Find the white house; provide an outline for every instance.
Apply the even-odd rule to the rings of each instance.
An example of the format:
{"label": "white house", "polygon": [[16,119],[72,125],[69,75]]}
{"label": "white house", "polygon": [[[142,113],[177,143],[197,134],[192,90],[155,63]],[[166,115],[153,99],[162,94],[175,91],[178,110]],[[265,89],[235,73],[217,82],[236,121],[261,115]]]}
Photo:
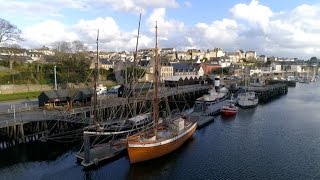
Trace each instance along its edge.
{"label": "white house", "polygon": [[302,66],[300,65],[290,65],[291,67],[291,71],[299,73],[303,72],[302,71]]}

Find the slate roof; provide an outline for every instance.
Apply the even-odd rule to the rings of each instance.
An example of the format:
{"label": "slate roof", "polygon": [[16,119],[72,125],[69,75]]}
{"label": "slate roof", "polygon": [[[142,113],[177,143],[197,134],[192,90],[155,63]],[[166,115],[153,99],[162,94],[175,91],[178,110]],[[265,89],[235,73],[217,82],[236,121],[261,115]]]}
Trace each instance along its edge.
{"label": "slate roof", "polygon": [[186,64],[177,63],[173,63],[172,65],[174,70],[177,71],[181,71],[179,72],[184,71],[192,71],[193,69],[190,65]]}

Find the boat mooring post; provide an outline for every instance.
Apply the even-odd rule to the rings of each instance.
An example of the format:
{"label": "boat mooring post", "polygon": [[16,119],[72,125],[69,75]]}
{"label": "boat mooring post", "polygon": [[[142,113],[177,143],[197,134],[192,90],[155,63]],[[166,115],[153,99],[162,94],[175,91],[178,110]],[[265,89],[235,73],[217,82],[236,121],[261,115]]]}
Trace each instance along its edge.
{"label": "boat mooring post", "polygon": [[83,163],[85,164],[89,164],[90,162],[90,138],[89,134],[84,133],[84,137],[83,135],[84,141],[84,158]]}

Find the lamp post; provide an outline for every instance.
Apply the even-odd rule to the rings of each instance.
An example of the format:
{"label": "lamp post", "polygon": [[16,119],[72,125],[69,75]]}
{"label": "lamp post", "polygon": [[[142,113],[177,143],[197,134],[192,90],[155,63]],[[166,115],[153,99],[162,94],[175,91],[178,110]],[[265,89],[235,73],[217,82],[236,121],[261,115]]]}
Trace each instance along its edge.
{"label": "lamp post", "polygon": [[57,90],[57,81],[56,70],[56,66],[54,66],[54,72],[55,86],[55,90]]}

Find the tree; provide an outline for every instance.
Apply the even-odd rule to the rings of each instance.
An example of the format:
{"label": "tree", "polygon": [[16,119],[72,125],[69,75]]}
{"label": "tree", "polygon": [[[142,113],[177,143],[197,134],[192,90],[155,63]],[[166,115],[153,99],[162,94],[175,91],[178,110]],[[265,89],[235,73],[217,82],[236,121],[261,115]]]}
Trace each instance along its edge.
{"label": "tree", "polygon": [[311,57],[310,60],[310,62],[314,63],[319,61],[318,60],[317,57]]}
{"label": "tree", "polygon": [[229,67],[224,67],[226,68],[222,68],[214,69],[210,72],[213,74],[222,74],[223,73],[225,75],[232,75],[233,71],[232,73],[233,70]]}
{"label": "tree", "polygon": [[9,68],[12,69],[13,69],[13,65],[15,61],[16,61],[18,57],[16,56],[19,54],[21,54],[25,52],[26,51],[19,46],[20,45],[12,44],[14,45],[9,45],[11,46],[7,47],[8,55],[7,55],[9,63]]}
{"label": "tree", "polygon": [[72,52],[76,53],[81,52],[87,50],[87,48],[82,41],[76,40],[72,42]]}
{"label": "tree", "polygon": [[62,41],[57,41],[53,43],[52,42],[52,46],[55,51],[61,53],[70,53],[72,50],[71,44],[70,42]]}
{"label": "tree", "polygon": [[21,36],[21,30],[19,29],[14,25],[4,19],[0,18],[0,43],[6,42],[9,41],[20,41],[24,39]]}
{"label": "tree", "polygon": [[[126,76],[127,74],[127,82],[129,82],[133,80],[132,75],[133,67],[127,67],[127,72],[126,69],[122,70],[122,74],[124,78],[125,80],[126,78],[125,74]],[[135,71],[134,77],[135,75],[134,80],[135,81],[136,81],[141,78],[145,75],[145,70],[137,67],[133,70]]]}

